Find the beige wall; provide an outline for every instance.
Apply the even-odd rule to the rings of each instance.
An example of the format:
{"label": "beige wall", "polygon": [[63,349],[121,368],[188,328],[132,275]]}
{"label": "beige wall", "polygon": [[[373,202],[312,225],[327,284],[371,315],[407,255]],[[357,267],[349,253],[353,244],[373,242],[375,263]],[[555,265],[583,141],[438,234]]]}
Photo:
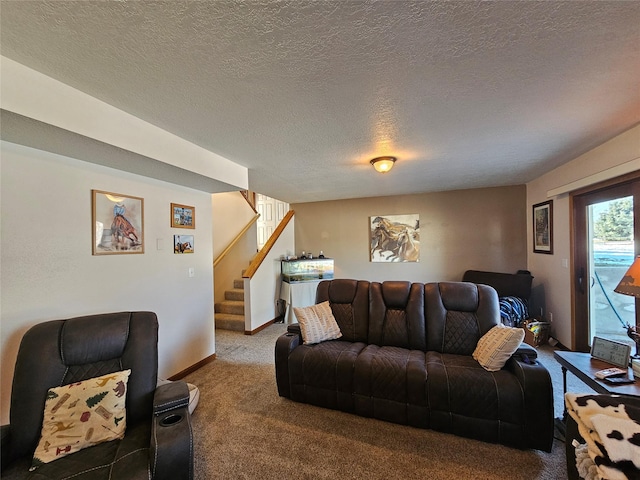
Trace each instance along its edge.
{"label": "beige wall", "polygon": [[[237,192],[230,192],[212,194],[213,230],[213,247],[214,261],[231,243],[242,229],[246,227],[256,214],[241,193]],[[257,247],[257,235],[256,226],[254,222],[245,234],[219,262],[215,268],[214,298],[216,303],[224,300],[225,291],[233,288],[233,280],[242,278],[242,270],[247,268],[252,258],[256,255]]]}
{"label": "beige wall", "polygon": [[[526,238],[525,185],[518,186],[467,190],[411,195],[296,204],[291,207],[295,212],[295,244],[298,255],[303,249],[316,255],[321,251],[335,260],[335,277],[361,279],[374,281],[399,280],[422,282],[450,280],[460,280],[465,270],[474,269],[514,273],[519,269],[526,269]],[[419,263],[373,263],[369,261],[369,216],[419,213],[421,230],[421,251]]]}
{"label": "beige wall", "polygon": [[636,126],[602,145],[551,171],[527,184],[527,212],[530,217],[532,205],[549,199],[553,199],[554,247],[554,254],[550,255],[533,253],[531,222],[527,222],[528,260],[529,269],[534,276],[534,288],[543,290],[546,301],[546,313],[551,312],[553,316],[552,334],[565,346],[572,347],[571,328],[572,307],[571,302],[571,262],[569,194],[567,193],[552,197],[547,196],[547,191],[583,180],[582,184],[588,184],[591,176],[595,182],[608,178],[607,170],[611,170],[611,176],[621,173],[620,167],[640,158],[640,126]]}

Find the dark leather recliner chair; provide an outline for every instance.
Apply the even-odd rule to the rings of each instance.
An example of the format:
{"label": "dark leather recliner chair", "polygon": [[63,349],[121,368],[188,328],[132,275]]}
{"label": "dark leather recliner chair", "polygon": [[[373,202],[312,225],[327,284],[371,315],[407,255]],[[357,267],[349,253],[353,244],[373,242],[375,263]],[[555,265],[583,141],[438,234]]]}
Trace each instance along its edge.
{"label": "dark leather recliner chair", "polygon": [[[157,387],[157,358],[158,324],[156,315],[151,312],[120,312],[44,322],[33,327],[25,333],[18,352],[11,395],[10,425],[2,426],[2,478],[98,480],[105,479],[193,479],[192,431],[188,409],[189,393],[186,382],[174,382]],[[123,439],[98,444],[41,466],[33,472],[29,472],[33,454],[41,433],[45,401],[48,389],[119,371],[131,368],[126,398],[127,428]]]}

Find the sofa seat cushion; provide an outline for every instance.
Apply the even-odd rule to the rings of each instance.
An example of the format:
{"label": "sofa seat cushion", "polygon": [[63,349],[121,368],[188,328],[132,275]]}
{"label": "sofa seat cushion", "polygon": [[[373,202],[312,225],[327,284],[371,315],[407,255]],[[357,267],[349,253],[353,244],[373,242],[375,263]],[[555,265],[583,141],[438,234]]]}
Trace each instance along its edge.
{"label": "sofa seat cushion", "polygon": [[23,479],[43,480],[48,479],[91,480],[105,480],[121,478],[146,480],[150,478],[149,467],[150,423],[143,423],[132,426],[128,424],[126,436],[121,440],[115,440],[103,443],[84,449],[41,466],[35,472],[26,472],[30,462],[28,456],[13,463],[2,473],[2,480]]}
{"label": "sofa seat cushion", "polygon": [[427,373],[425,363],[425,352],[418,350],[411,350],[399,347],[368,345],[358,356],[355,364],[354,383],[354,399],[356,413],[362,416],[372,417],[396,423],[405,424],[421,427],[428,427],[426,385]]}
{"label": "sofa seat cushion", "polygon": [[430,408],[430,416],[431,428],[485,441],[511,444],[515,446],[523,444],[524,438],[523,420],[525,416],[524,405],[524,393],[516,377],[511,373],[505,370],[490,372],[484,369],[471,356],[426,352],[426,358],[428,403]]}
{"label": "sofa seat cushion", "polygon": [[352,412],[353,408],[353,374],[357,355],[367,346],[359,341],[354,343],[340,340],[332,340],[317,344],[309,345],[300,345],[292,351],[289,357],[289,375],[292,400],[308,403],[320,406]]}

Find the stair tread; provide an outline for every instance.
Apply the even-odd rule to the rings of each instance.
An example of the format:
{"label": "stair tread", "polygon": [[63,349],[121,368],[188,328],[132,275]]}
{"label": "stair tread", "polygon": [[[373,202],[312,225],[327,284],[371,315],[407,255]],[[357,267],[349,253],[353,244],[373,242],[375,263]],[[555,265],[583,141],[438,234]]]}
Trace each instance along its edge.
{"label": "stair tread", "polygon": [[242,289],[233,289],[229,290],[224,291],[224,299],[227,301],[244,301],[244,290]]}
{"label": "stair tread", "polygon": [[245,319],[243,315],[232,314],[222,313],[216,313],[214,316],[214,323],[216,329],[237,331],[244,331],[245,327]]}
{"label": "stair tread", "polygon": [[245,317],[244,315],[225,313],[215,313],[215,318],[233,320],[242,320],[244,323]]}

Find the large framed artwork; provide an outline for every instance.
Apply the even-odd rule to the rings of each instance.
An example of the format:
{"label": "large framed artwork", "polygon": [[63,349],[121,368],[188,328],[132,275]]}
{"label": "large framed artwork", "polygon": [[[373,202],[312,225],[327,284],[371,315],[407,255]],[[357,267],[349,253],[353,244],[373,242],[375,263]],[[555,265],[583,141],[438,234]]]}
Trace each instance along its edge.
{"label": "large framed artwork", "polygon": [[144,253],[144,227],[143,198],[127,195],[97,190],[92,190],[92,255],[129,254],[137,254]]}
{"label": "large framed artwork", "polygon": [[403,215],[370,216],[370,262],[419,262],[420,252],[420,237],[419,214],[407,214]]}
{"label": "large framed artwork", "polygon": [[534,245],[533,249],[534,253],[553,254],[553,200],[547,201],[533,205],[533,239]]}

